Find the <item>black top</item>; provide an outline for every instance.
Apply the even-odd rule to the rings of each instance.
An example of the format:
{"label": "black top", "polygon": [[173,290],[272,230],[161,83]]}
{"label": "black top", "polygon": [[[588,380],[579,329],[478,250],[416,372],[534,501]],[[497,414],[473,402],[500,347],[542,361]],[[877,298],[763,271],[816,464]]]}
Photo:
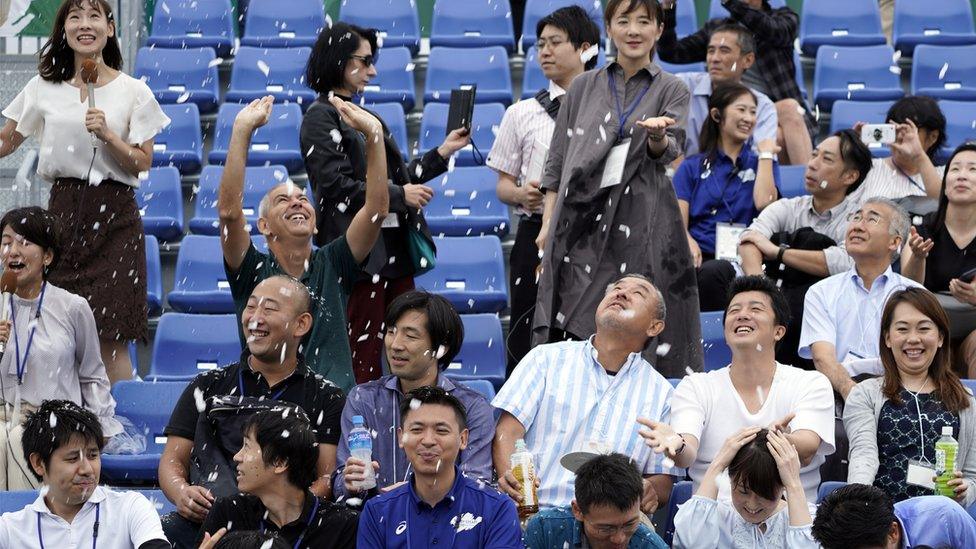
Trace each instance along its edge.
{"label": "black top", "polygon": [[[222,527],[239,530],[263,530],[274,532],[286,541],[289,547],[294,547],[296,541],[301,537],[300,548],[342,549],[355,548],[358,523],[358,513],[322,498],[317,498],[310,493],[306,493],[303,509],[298,519],[279,529],[275,523],[267,517],[267,509],[257,496],[243,494],[217,499],[210,510],[201,528],[197,544],[201,543],[205,533],[215,534]],[[318,502],[314,517],[311,513],[316,498]]]}
{"label": "black top", "polygon": [[337,445],[341,434],[340,420],[346,397],[341,390],[321,376],[310,371],[301,357],[294,373],[271,388],[262,375],[253,371],[247,364],[249,353],[245,350],[239,362],[198,375],[186,388],[176,404],[164,433],[193,440],[200,411],[197,405],[196,391],[202,391],[200,401],[205,402],[213,396],[240,396],[239,380],[243,381],[245,396],[270,399],[283,391],[275,400],[295,404],[302,408],[311,421],[319,443]]}
{"label": "black top", "polygon": [[976,267],[976,237],[962,249],[958,248],[955,242],[944,225],[936,230],[933,226],[936,211],[923,217],[922,223],[916,226],[919,235],[925,238],[932,238],[934,245],[927,258],[926,263],[924,286],[932,292],[947,292],[949,288],[949,281],[958,277],[963,273]]}

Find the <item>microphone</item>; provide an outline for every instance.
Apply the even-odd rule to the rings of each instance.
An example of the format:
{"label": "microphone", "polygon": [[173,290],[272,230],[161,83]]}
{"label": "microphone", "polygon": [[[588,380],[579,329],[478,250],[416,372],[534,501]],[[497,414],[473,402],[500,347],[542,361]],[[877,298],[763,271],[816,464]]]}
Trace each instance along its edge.
{"label": "microphone", "polygon": [[[6,308],[9,302],[11,295],[17,291],[17,280],[16,275],[13,271],[7,270],[0,277],[0,320],[6,320],[8,315]],[[0,340],[0,359],[5,352],[6,343]]]}
{"label": "microphone", "polygon": [[86,85],[88,94],[88,104],[89,108],[95,108],[94,95],[94,86],[97,82],[98,78],[97,63],[94,59],[85,59],[82,63],[80,75],[82,80]]}

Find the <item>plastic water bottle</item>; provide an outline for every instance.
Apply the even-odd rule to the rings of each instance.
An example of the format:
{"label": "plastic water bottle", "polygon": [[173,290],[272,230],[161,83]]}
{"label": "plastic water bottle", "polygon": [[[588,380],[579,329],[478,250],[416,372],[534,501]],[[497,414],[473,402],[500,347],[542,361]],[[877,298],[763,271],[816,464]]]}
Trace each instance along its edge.
{"label": "plastic water bottle", "polygon": [[527,449],[524,439],[517,439],[515,446],[515,451],[511,457],[512,474],[521,485],[522,502],[517,507],[520,519],[524,519],[538,512],[539,509],[535,483],[535,474],[532,455]]}
{"label": "plastic water bottle", "polygon": [[369,490],[376,486],[375,472],[372,466],[372,437],[370,432],[364,425],[364,417],[356,415],[352,418],[353,424],[353,428],[348,436],[348,444],[351,457],[359,460],[365,464],[365,479],[361,481],[354,481],[353,486],[359,490]]}
{"label": "plastic water bottle", "polygon": [[952,497],[955,495],[953,488],[948,485],[949,481],[955,478],[956,462],[956,457],[958,453],[959,444],[952,436],[953,430],[951,426],[942,426],[942,437],[935,443],[935,452],[936,462],[935,467],[937,476],[934,494]]}

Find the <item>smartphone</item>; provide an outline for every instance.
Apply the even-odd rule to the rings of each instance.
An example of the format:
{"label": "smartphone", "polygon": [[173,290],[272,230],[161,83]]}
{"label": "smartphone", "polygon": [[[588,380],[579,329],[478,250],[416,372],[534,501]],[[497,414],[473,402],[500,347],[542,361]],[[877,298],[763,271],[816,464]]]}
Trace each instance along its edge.
{"label": "smartphone", "polygon": [[446,135],[454,130],[462,127],[470,130],[472,125],[472,120],[476,94],[476,85],[471,85],[451,90],[451,95],[446,128]]}
{"label": "smartphone", "polygon": [[976,280],[976,267],[963,273],[959,276],[959,280],[966,283],[972,283],[975,278]]}
{"label": "smartphone", "polygon": [[896,127],[892,124],[865,124],[861,130],[861,136],[862,142],[869,146],[874,145],[889,145],[895,142],[896,138]]}

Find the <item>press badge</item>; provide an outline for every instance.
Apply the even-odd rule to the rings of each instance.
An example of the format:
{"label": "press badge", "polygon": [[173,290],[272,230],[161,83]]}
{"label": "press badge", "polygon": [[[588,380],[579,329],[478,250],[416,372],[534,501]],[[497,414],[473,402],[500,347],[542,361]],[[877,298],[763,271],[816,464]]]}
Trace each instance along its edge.
{"label": "press badge", "polygon": [[911,459],[908,463],[906,483],[929,489],[935,489],[935,484],[934,477],[936,476],[936,472],[932,464],[928,462]]}
{"label": "press badge", "polygon": [[396,213],[389,213],[383,221],[381,227],[382,229],[391,228],[399,228],[399,222],[398,217]]}
{"label": "press badge", "polygon": [[716,238],[715,255],[716,259],[729,261],[734,263],[738,263],[739,259],[737,251],[740,235],[747,229],[747,225],[718,222],[716,225]]}
{"label": "press badge", "polygon": [[600,189],[614,186],[621,183],[626,160],[631,140],[628,138],[612,148],[609,153],[606,160],[601,180]]}

